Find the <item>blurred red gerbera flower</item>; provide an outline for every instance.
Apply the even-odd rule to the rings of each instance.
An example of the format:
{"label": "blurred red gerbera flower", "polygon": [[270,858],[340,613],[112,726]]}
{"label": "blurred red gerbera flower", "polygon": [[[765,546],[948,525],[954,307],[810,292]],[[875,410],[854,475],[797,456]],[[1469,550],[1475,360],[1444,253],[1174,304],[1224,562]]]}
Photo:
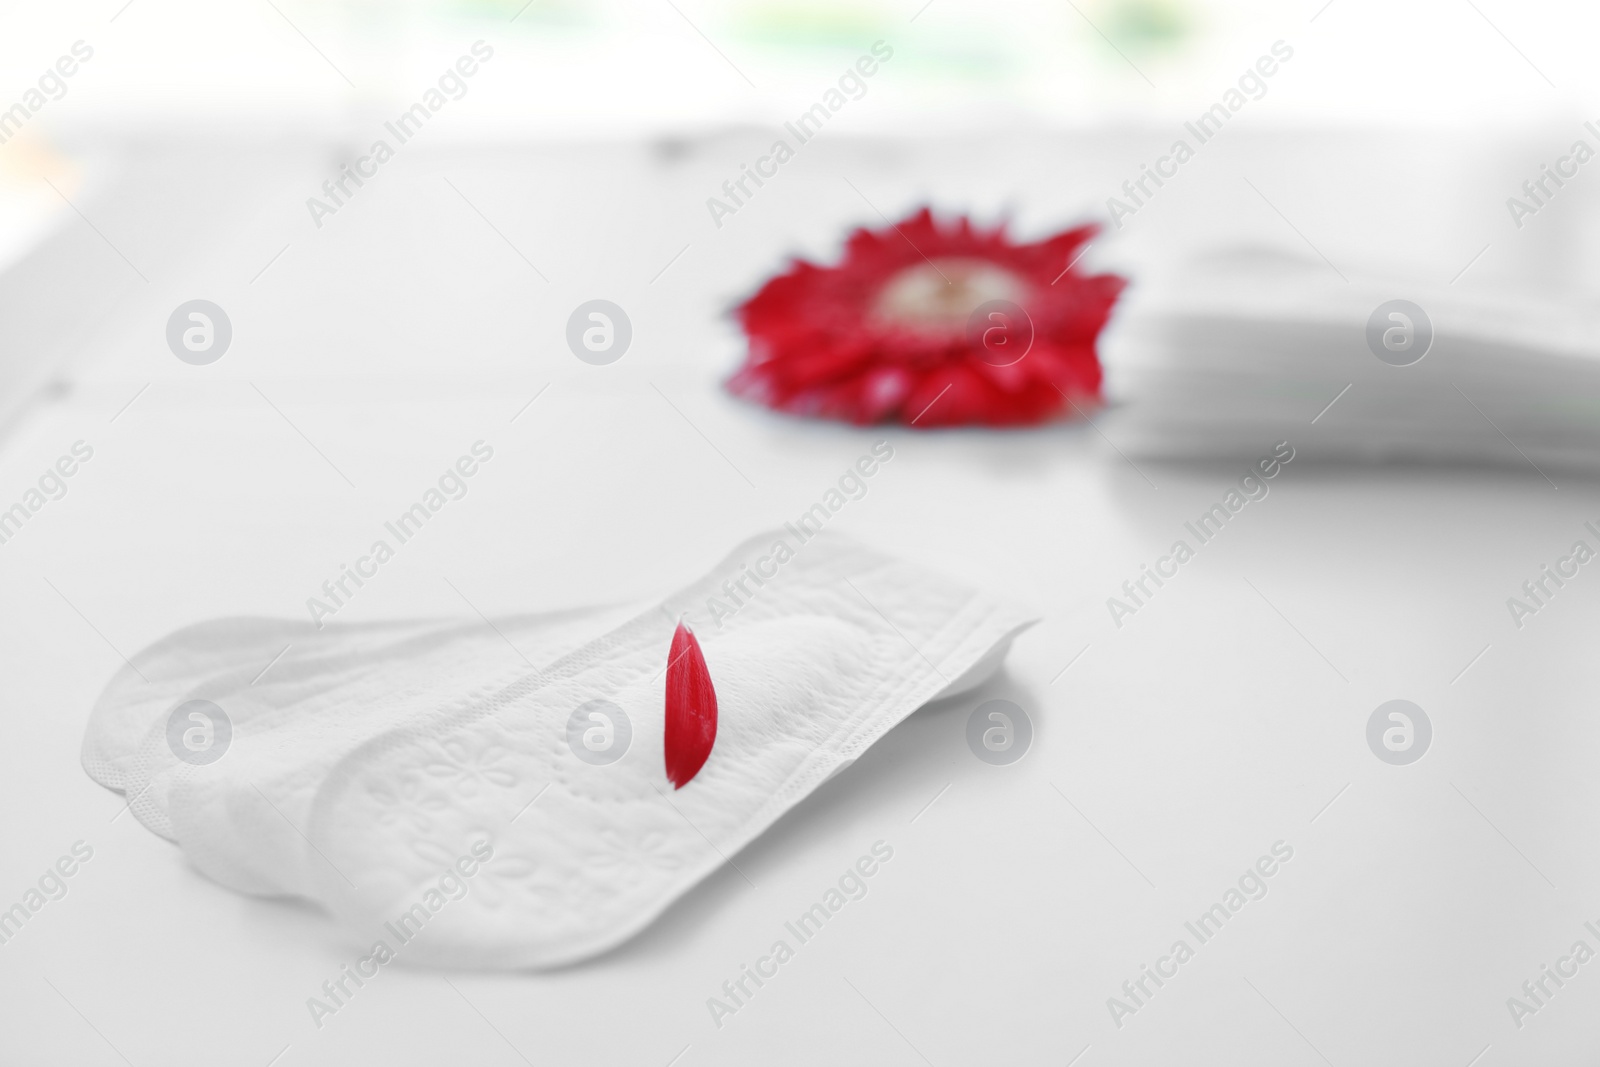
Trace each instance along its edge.
{"label": "blurred red gerbera flower", "polygon": [[750,341],[749,357],[727,384],[735,394],[786,412],[863,424],[896,421],[924,428],[965,424],[1010,425],[1038,423],[1100,401],[1101,376],[1095,341],[1126,281],[1114,275],[1084,275],[1075,269],[1076,259],[1098,228],[1088,224],[1027,245],[1010,242],[1001,226],[982,231],[964,217],[941,225],[926,207],[900,223],[878,231],[859,229],[849,237],[841,263],[829,268],[797,260],[787,272],[771,279],[736,311]]}

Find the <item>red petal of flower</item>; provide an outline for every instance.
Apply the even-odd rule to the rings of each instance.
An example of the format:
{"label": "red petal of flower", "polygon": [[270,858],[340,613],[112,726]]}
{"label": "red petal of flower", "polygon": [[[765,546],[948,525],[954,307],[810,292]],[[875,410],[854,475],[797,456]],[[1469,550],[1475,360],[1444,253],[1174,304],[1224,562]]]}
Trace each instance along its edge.
{"label": "red petal of flower", "polygon": [[699,643],[690,630],[680,621],[672,639],[666,676],[664,750],[666,775],[676,788],[681,788],[697,775],[711,753],[717,730],[717,704],[715,692]]}

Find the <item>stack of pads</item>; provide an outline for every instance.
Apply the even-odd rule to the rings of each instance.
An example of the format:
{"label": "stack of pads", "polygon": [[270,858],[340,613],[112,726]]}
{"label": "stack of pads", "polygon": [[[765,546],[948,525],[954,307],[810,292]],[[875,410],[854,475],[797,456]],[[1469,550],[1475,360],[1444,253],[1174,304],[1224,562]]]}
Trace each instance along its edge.
{"label": "stack of pads", "polygon": [[1239,251],[1207,258],[1170,278],[1132,289],[1104,346],[1115,417],[1106,428],[1121,449],[1132,455],[1174,458],[1250,458],[1283,439],[1313,458],[1337,461],[1438,461],[1536,466],[1542,470],[1595,467],[1600,460],[1600,305],[1587,302],[1345,272],[1344,278],[1326,263],[1268,252]]}

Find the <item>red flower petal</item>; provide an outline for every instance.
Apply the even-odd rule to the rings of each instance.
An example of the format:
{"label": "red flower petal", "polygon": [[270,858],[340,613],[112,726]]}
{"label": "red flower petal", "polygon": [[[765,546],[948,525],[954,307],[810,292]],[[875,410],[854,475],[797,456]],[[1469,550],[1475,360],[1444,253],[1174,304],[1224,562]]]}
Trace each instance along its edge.
{"label": "red flower petal", "polygon": [[690,630],[680,622],[673,636],[666,675],[664,752],[666,775],[676,788],[681,788],[697,775],[711,753],[717,730],[717,703],[714,688],[699,643]]}
{"label": "red flower petal", "polygon": [[[800,261],[767,282],[735,312],[750,342],[747,360],[726,383],[731,393],[792,414],[858,423],[902,422],[920,429],[967,424],[1000,426],[1033,424],[1095,408],[1100,402],[1101,372],[1095,344],[1125,283],[1114,275],[1083,275],[1074,265],[1097,229],[1086,225],[1031,243],[1014,243],[1000,227],[985,230],[964,217],[940,223],[926,207],[901,223],[876,231],[858,229],[848,237],[840,262],[826,267]],[[962,330],[904,319],[905,301],[885,301],[886,292],[908,293],[895,283],[915,280],[915,273],[936,270],[947,286],[962,277],[951,268],[964,265],[982,284],[961,287],[975,299],[1000,278],[1031,324],[1031,346],[1017,362],[999,365]]]}

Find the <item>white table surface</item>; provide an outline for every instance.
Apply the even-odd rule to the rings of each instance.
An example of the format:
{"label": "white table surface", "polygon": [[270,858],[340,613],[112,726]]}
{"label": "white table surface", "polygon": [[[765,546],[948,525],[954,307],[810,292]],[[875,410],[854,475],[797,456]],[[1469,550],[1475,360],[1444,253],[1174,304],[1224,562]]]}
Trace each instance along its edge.
{"label": "white table surface", "polygon": [[[1311,415],[1295,462],[1132,621],[1114,629],[1104,603],[1242,471],[1125,462],[1082,425],[995,434],[863,430],[777,418],[718,391],[739,344],[722,311],[795,249],[827,254],[848,224],[878,220],[842,177],[891,217],[923,197],[991,212],[1010,202],[1025,232],[1072,221],[1138,159],[1143,141],[1112,136],[1055,142],[818,144],[719,232],[702,203],[750,147],[736,138],[688,148],[409,149],[318,232],[303,209],[336,157],[257,145],[224,165],[193,154],[170,174],[153,147],[80,206],[108,241],[68,228],[93,271],[70,370],[0,448],[0,500],[9,503],[78,438],[96,450],[70,487],[0,550],[0,655],[7,687],[0,761],[0,908],[81,838],[95,855],[0,954],[0,1063],[92,1065],[427,1063],[722,1064],[1566,1064],[1600,1049],[1600,963],[1591,963],[1519,1030],[1505,1002],[1600,919],[1600,723],[1593,638],[1600,579],[1590,566],[1519,632],[1504,602],[1600,518],[1596,484],[1524,470],[1342,469],[1318,465]],[[693,891],[641,937],[593,962],[548,974],[444,974],[392,966],[319,1031],[304,1004],[345,959],[314,910],[239,896],[205,880],[80,770],[77,753],[89,707],[124,655],[195,619],[244,613],[306,618],[303,600],[476,438],[494,443],[496,460],[340,617],[466,613],[448,579],[491,614],[659,594],[692,577],[747,534],[796,516],[881,433],[897,457],[835,524],[852,535],[1035,602],[1044,617],[983,691],[915,715],[737,858],[752,883],[727,868]],[[1502,220],[1484,189],[1396,191],[1391,216],[1370,217],[1376,186],[1342,200],[1311,149],[1246,156],[1243,135],[1096,259],[1133,272],[1221,234],[1295,241],[1236,178],[1246,165],[1314,223],[1331,258],[1375,248],[1399,226],[1447,278]],[[880,838],[895,856],[854,902],[720,1030],[705,1002]],[[1261,901],[1249,904],[1120,1030],[1105,1004],[1279,839],[1295,849]],[[622,303],[635,325],[633,349],[610,368],[580,365],[560,340],[567,313],[597,295]],[[193,296],[218,301],[233,318],[233,350],[209,368],[178,364],[161,338],[170,309]],[[1033,750],[1009,768],[979,763],[963,742],[967,712],[995,695],[1021,703],[1036,724]],[[1426,708],[1436,736],[1420,763],[1389,767],[1367,750],[1364,725],[1377,704],[1399,696]],[[1483,263],[1491,278],[1578,255],[1567,238],[1544,233]]]}

